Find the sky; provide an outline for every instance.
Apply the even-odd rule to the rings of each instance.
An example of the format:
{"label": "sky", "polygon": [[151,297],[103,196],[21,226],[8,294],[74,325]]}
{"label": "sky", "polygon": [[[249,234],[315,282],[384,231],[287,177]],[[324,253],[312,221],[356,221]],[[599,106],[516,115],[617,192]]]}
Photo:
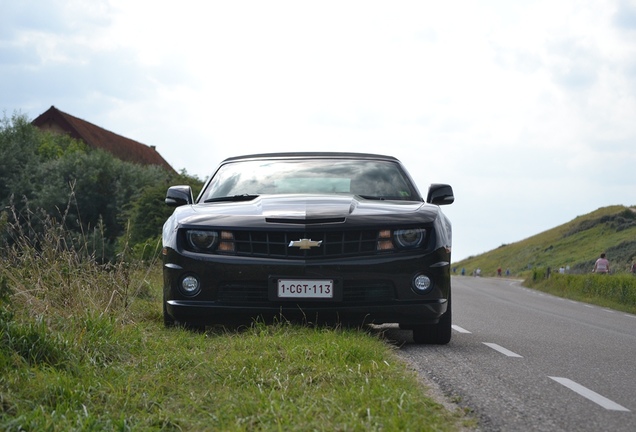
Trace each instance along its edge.
{"label": "sky", "polygon": [[0,0],[0,110],[7,118],[18,112],[32,120],[51,106],[141,143],[154,146],[173,167],[204,179],[228,156],[279,151],[339,151],[387,154],[402,160],[424,196],[430,183],[447,183],[453,185],[456,201],[442,210],[453,221],[453,262],[522,240],[608,205],[636,206],[636,0],[421,1],[290,1]]}

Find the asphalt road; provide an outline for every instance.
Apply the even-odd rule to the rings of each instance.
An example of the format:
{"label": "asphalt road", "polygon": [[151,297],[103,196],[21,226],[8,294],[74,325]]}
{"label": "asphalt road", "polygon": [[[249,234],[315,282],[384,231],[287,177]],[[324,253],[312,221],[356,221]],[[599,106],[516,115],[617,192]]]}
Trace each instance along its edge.
{"label": "asphalt road", "polygon": [[409,332],[388,328],[384,334],[399,345],[398,353],[414,366],[417,371],[437,384],[447,397],[464,408],[469,408],[478,419],[482,431],[636,431],[636,316],[555,297],[522,287],[518,281],[496,278],[453,277],[453,333],[451,342],[444,346],[423,346],[413,344]]}

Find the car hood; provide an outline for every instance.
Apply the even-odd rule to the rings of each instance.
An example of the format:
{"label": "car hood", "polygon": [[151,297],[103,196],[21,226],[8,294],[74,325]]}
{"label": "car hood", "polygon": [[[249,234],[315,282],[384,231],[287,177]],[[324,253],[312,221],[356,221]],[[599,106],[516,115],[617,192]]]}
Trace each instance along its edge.
{"label": "car hood", "polygon": [[413,221],[414,215],[418,215],[417,219],[422,222],[434,220],[438,215],[439,207],[421,202],[405,201],[366,200],[356,196],[320,195],[263,195],[249,201],[233,202],[220,202],[177,207],[174,216],[180,225],[199,225],[203,224],[222,225],[231,221],[231,225],[247,224],[251,226],[272,223],[309,224],[348,222],[362,223],[366,219],[370,218],[377,223],[379,215],[388,221],[397,219]]}

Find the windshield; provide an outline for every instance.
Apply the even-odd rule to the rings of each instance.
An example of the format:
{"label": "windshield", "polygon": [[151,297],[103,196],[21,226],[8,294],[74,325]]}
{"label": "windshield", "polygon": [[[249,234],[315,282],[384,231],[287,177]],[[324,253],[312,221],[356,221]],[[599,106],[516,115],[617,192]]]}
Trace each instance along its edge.
{"label": "windshield", "polygon": [[308,160],[261,160],[239,161],[226,164],[220,167],[202,194],[200,201],[213,201],[220,198],[231,197],[246,197],[267,194],[347,194],[358,195],[368,199],[383,199],[420,201],[420,198],[398,163],[387,161],[320,159],[310,159]]}

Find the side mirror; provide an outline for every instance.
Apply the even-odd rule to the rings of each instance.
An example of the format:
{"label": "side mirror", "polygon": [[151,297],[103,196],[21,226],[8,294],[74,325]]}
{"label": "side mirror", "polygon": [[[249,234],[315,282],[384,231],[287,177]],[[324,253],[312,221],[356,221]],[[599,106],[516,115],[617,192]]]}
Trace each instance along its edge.
{"label": "side mirror", "polygon": [[178,206],[193,204],[194,202],[192,191],[191,187],[186,185],[181,185],[177,186],[173,186],[169,188],[166,194],[165,202],[168,206],[173,207],[180,207]]}
{"label": "side mirror", "polygon": [[428,191],[427,200],[426,198],[427,203],[439,205],[446,205],[454,203],[454,194],[451,186],[446,184],[431,184]]}

